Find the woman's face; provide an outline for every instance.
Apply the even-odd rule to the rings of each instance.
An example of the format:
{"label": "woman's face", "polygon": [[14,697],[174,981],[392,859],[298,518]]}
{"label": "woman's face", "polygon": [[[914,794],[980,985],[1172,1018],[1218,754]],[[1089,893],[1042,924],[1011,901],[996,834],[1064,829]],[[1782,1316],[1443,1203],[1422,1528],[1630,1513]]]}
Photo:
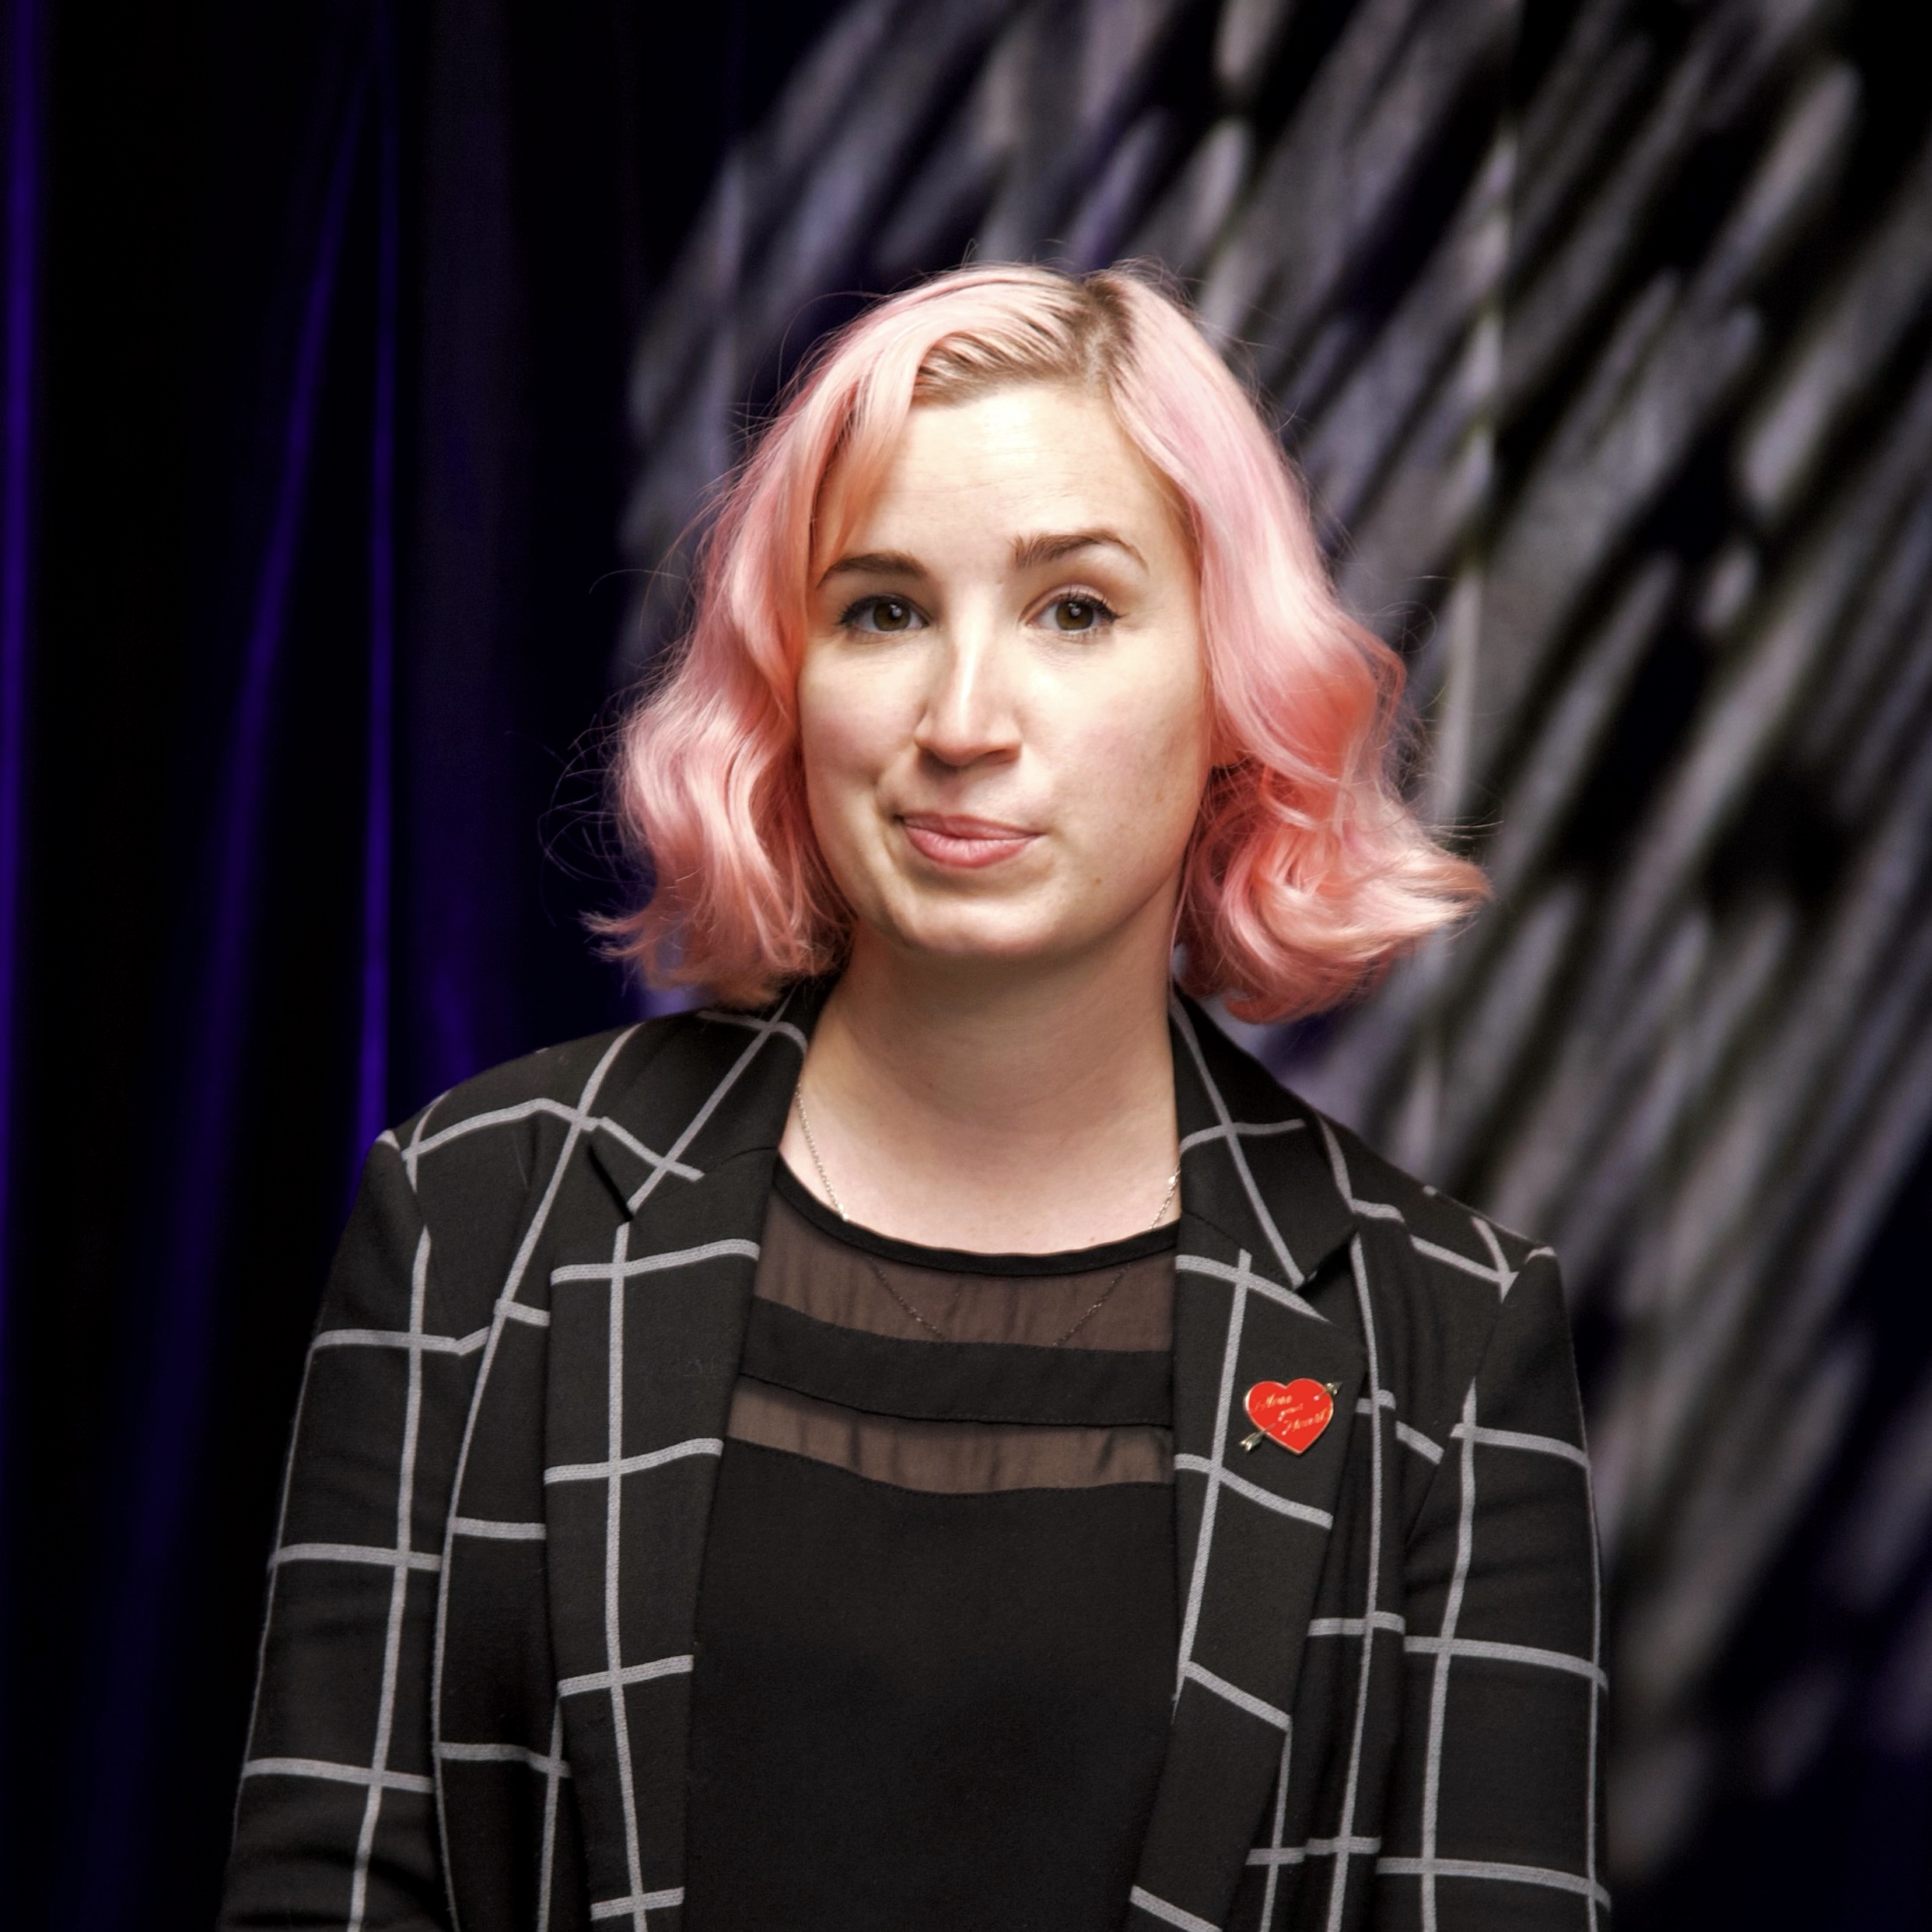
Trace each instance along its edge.
{"label": "woman's face", "polygon": [[1164,971],[1179,870],[1209,767],[1210,733],[1194,565],[1178,520],[1157,481],[1100,397],[1067,386],[1031,383],[999,389],[961,403],[915,407],[877,492],[835,554],[817,558],[799,693],[803,754],[812,821],[832,873],[868,935],[898,949],[958,961],[1043,962],[1129,940],[1154,947]]}

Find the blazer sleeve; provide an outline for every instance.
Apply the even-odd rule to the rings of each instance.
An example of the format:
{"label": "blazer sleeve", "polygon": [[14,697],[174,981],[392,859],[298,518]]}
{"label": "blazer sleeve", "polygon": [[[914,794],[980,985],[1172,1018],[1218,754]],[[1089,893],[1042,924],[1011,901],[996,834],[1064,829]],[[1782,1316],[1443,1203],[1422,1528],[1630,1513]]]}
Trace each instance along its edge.
{"label": "blazer sleeve", "polygon": [[1594,1929],[1606,1923],[1609,1900],[1601,1881],[1601,1832],[1604,1680],[1598,1553],[1569,1323],[1556,1262],[1545,1251],[1531,1255],[1512,1283],[1409,1541],[1405,1565],[1405,1711],[1387,1832],[1377,1863],[1376,1926]]}
{"label": "blazer sleeve", "polygon": [[436,1330],[428,1235],[404,1160],[387,1135],[373,1150],[328,1283],[304,1373],[269,1580],[255,1701],[219,1924],[226,1929],[345,1927],[422,1932],[448,1926],[432,1775],[430,1685],[443,1528],[474,1347]]}

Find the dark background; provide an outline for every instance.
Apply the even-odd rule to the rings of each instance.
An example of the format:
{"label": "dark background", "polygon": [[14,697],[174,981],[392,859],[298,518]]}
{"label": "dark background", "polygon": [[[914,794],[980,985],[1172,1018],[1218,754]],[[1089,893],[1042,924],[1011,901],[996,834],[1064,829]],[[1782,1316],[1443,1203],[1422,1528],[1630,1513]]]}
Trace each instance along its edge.
{"label": "dark background", "polygon": [[[280,1458],[316,1298],[364,1146],[376,1129],[482,1066],[633,1015],[642,996],[593,951],[582,922],[629,888],[600,814],[603,733],[663,610],[646,576],[694,502],[649,492],[670,432],[635,434],[625,397],[638,342],[701,344],[718,321],[674,271],[726,155],[758,130],[840,7],[831,0],[669,9],[631,3],[77,6],[19,0],[7,6],[7,498],[0,557],[8,759],[0,799],[0,915],[8,1036],[0,1317],[1,1853],[8,1923],[78,1928],[195,1927],[212,1919],[244,1729]],[[1727,1768],[1697,1783],[1696,1825],[1619,1892],[1622,1923],[1885,1928],[1932,1923],[1932,1754],[1858,1717],[1932,1641],[1908,1591],[1853,1615],[1826,1591],[1839,1517],[1880,1465],[1917,1454],[1906,1426],[1932,1347],[1932,1161],[1920,1153],[1861,1248],[1843,1314],[1872,1364],[1832,1461],[1803,1496],[1699,1694]],[[1871,5],[1826,10],[1838,51],[1864,75],[1864,131],[1830,213],[1762,299],[1773,329],[1789,331],[1917,144],[1928,110],[1909,23]],[[1649,655],[1563,838],[1580,877],[1622,850],[1714,673],[1685,615]],[[1547,4],[1524,14],[1497,98],[1449,125],[1422,185],[1353,273],[1356,307],[1388,310],[1513,97],[1527,97],[1580,10]],[[1822,904],[1854,845],[1795,780],[1767,785],[1713,863],[1718,902],[1770,873]],[[740,425],[813,334],[905,269],[837,250],[772,306],[782,335],[747,338],[720,391]],[[1702,566],[1730,527],[1722,418],[1683,458],[1619,555],[1666,545]],[[1697,260],[1749,156],[1745,136],[1719,126],[1664,193],[1646,261]],[[1188,131],[1212,119],[1217,8],[1181,7],[1143,125]],[[1290,19],[1253,114],[1284,126],[1352,14],[1344,0],[1311,0]],[[1528,471],[1603,331],[1503,427],[1499,463]],[[1851,464],[1898,401],[1927,331],[1918,320],[1838,451]],[[1579,1331],[1593,1381],[1615,1375],[1622,1329],[1588,1303]],[[1788,1779],[1745,1773],[1780,1727],[1818,1732]],[[891,74],[832,117],[825,142],[894,110]],[[1637,7],[1657,45],[1678,46],[1697,8]],[[971,206],[926,241],[936,266],[981,233]],[[1434,616],[1398,623],[1429,689]],[[1332,1034],[1274,1042],[1313,1070]],[[1612,1795],[1641,1809],[1647,1758]]]}
{"label": "dark background", "polygon": [[[32,644],[5,1319],[5,1919],[18,1926],[193,1926],[211,1921],[243,1732],[279,1460],[319,1286],[370,1132],[480,1066],[628,1017],[621,975],[593,955],[579,918],[615,896],[590,824],[611,648],[628,598],[614,538],[628,465],[621,396],[639,308],[744,116],[757,113],[814,19],[811,9],[599,7],[425,9],[280,5],[37,9],[40,116]],[[393,355],[394,803],[375,834],[394,866],[385,1055],[373,1123],[361,1114],[380,359]],[[384,198],[394,207],[394,320],[383,339]]]}

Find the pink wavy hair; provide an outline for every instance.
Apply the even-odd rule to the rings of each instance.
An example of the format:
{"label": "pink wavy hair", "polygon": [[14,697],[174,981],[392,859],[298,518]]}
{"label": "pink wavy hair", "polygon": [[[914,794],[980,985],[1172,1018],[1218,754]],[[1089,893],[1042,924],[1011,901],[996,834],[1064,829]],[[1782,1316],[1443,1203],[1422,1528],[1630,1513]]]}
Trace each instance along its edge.
{"label": "pink wavy hair", "polygon": [[648,904],[604,929],[654,983],[703,984],[728,1004],[761,1004],[786,982],[836,968],[849,945],[852,917],[824,864],[807,808],[795,704],[812,562],[847,534],[819,527],[834,464],[845,520],[855,520],[885,467],[910,409],[1027,380],[1070,383],[1097,390],[1177,502],[1198,562],[1199,606],[1214,723],[1215,762],[1184,863],[1176,935],[1187,991],[1221,994],[1240,1017],[1269,1021],[1336,1003],[1402,950],[1463,915],[1486,890],[1479,870],[1436,844],[1401,798],[1391,768],[1404,669],[1397,654],[1343,611],[1332,587],[1298,483],[1253,400],[1175,300],[1139,272],[1111,269],[1077,279],[1037,267],[999,266],[955,270],[879,303],[823,345],[723,497],[701,555],[695,615],[687,635],[625,724],[614,778],[618,817],[656,879]]}

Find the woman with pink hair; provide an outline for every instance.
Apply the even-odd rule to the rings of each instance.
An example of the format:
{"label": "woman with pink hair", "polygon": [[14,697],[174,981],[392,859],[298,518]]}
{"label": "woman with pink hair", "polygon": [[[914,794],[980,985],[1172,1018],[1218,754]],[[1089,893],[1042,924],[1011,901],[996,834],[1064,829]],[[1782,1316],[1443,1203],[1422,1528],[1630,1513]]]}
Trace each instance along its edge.
{"label": "woman with pink hair", "polygon": [[705,1932],[1597,1924],[1601,1645],[1589,1479],[1554,1258],[1406,1177],[1275,1083],[1187,996],[1260,1020],[1318,1010],[1476,900],[1481,877],[1416,823],[1391,772],[1400,662],[1339,607],[1294,481],[1258,409],[1173,298],[1137,275],[991,267],[943,275],[876,306],[824,347],[724,494],[707,539],[692,623],[628,723],[615,782],[653,889],[611,937],[654,981],[705,988],[716,1006],[539,1054],[462,1086],[378,1143],[331,1284],[298,1416],[223,1923],[233,1926],[628,1927]]}

